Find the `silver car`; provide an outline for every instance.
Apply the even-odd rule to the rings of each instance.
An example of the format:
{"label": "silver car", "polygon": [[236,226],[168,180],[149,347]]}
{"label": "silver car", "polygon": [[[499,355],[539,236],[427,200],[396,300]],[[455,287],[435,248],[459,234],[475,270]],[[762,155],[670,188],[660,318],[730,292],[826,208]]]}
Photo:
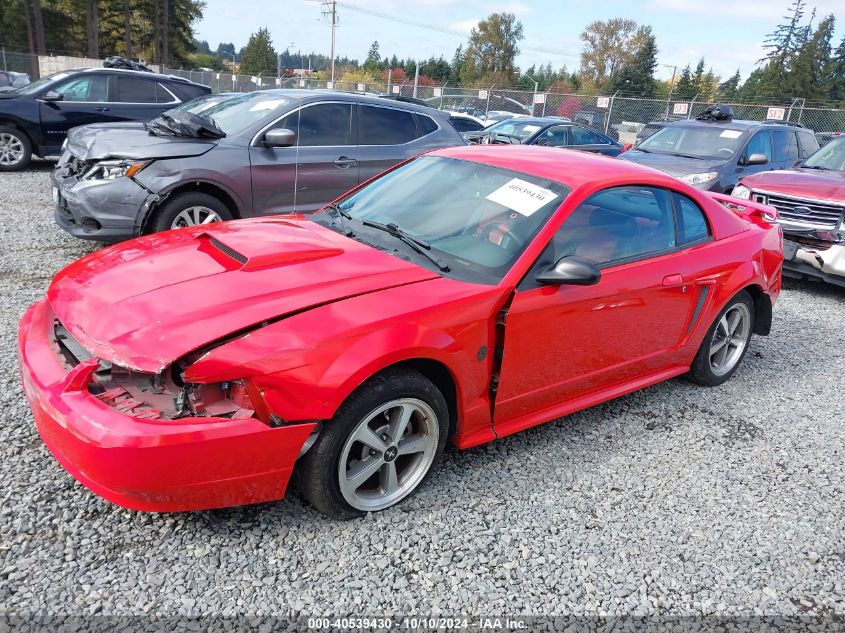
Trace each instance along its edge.
{"label": "silver car", "polygon": [[80,238],[112,242],[147,233],[235,218],[316,210],[379,172],[424,151],[465,143],[449,122],[449,114],[427,107],[369,96],[316,90],[270,90],[255,92],[201,97],[146,123],[93,124],[70,130],[64,152],[52,176],[56,223],[66,231]]}

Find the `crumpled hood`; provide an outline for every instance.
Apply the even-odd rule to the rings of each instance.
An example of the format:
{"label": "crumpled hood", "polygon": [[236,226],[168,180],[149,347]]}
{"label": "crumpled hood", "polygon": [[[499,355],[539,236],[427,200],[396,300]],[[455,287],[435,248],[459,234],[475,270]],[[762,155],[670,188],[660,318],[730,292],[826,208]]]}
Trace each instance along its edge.
{"label": "crumpled hood", "polygon": [[159,372],[184,355],[227,336],[269,320],[346,298],[438,277],[435,273],[340,235],[297,215],[280,218],[241,221],[167,232],[132,240],[91,254],[66,267],[54,278],[47,295],[54,313],[73,336],[96,357],[143,372]]}
{"label": "crumpled hood", "polygon": [[67,149],[79,159],[85,161],[112,158],[136,160],[172,158],[203,155],[216,145],[215,139],[205,139],[151,135],[144,127],[142,122],[119,122],[91,124],[71,129],[68,134]]}
{"label": "crumpled hood", "polygon": [[657,169],[676,177],[698,173],[717,171],[724,166],[725,161],[718,159],[707,159],[687,158],[632,149],[618,156],[619,158]]}
{"label": "crumpled hood", "polygon": [[751,188],[757,188],[786,195],[845,204],[845,172],[802,168],[797,169],[773,171],[756,174],[743,179],[743,184]]}

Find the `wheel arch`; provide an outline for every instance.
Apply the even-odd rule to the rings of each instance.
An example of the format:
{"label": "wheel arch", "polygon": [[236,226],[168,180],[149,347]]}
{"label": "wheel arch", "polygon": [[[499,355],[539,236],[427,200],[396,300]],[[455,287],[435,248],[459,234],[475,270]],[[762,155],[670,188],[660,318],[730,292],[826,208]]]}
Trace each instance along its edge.
{"label": "wheel arch", "polygon": [[773,311],[773,306],[772,301],[768,294],[757,284],[751,284],[742,289],[740,292],[745,291],[751,296],[754,304],[754,322],[752,330],[754,334],[765,336],[769,334],[771,330]]}
{"label": "wheel arch", "polygon": [[243,217],[243,205],[231,190],[218,182],[195,179],[197,180],[184,181],[174,184],[160,192],[155,200],[149,206],[144,214],[139,215],[139,223],[135,230],[139,235],[145,232],[150,221],[161,206],[174,196],[187,192],[198,192],[213,196],[221,200],[232,214],[235,220]]}
{"label": "wheel arch", "polygon": [[32,154],[39,156],[41,156],[40,151],[40,146],[35,140],[25,124],[20,120],[10,117],[7,115],[2,115],[0,118],[0,125],[12,127],[22,133],[26,137],[29,142]]}

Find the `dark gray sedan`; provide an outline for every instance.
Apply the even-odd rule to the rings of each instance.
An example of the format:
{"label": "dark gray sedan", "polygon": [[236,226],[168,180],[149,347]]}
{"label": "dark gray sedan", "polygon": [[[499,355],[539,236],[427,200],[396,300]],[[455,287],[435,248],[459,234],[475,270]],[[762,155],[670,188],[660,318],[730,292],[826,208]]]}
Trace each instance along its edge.
{"label": "dark gray sedan", "polygon": [[56,221],[63,229],[80,238],[111,242],[147,233],[229,219],[316,210],[353,187],[397,163],[425,151],[465,143],[450,124],[448,114],[424,106],[347,93],[306,90],[269,90],[242,94],[215,95],[195,100],[145,124],[99,124],[73,129],[52,178]]}

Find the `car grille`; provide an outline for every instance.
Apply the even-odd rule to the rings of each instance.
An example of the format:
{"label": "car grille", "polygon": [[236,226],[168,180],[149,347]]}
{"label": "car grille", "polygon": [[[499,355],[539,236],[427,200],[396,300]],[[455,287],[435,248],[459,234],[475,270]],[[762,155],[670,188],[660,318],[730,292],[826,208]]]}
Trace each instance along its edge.
{"label": "car grille", "polygon": [[833,230],[837,227],[842,218],[845,206],[812,200],[795,198],[761,191],[752,191],[752,200],[773,206],[779,211],[781,223],[798,225],[810,228],[816,228]]}
{"label": "car grille", "polygon": [[79,159],[71,154],[69,154],[67,161],[64,166],[64,175],[69,177],[74,176],[79,177],[85,173],[94,165],[95,161],[84,161]]}

